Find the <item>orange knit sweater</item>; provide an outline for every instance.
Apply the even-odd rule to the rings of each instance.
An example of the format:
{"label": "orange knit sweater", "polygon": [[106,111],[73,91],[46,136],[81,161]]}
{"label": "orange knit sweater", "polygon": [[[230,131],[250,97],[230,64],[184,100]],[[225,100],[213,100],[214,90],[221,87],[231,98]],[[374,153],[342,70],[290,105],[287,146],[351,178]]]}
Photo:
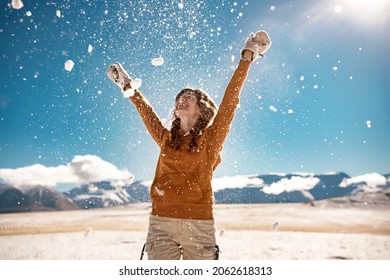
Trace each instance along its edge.
{"label": "orange knit sweater", "polygon": [[226,89],[224,96],[212,125],[204,130],[197,140],[199,150],[195,152],[189,152],[187,148],[192,136],[184,136],[183,149],[173,150],[168,147],[170,132],[163,124],[143,95],[138,90],[130,99],[137,109],[149,133],[160,148],[160,153],[153,182],[151,186],[150,194],[152,202],[152,215],[164,217],[187,219],[213,220],[213,193],[211,183],[214,170],[221,161],[220,153],[230,128],[239,100],[239,96],[250,67],[250,62],[241,59]]}

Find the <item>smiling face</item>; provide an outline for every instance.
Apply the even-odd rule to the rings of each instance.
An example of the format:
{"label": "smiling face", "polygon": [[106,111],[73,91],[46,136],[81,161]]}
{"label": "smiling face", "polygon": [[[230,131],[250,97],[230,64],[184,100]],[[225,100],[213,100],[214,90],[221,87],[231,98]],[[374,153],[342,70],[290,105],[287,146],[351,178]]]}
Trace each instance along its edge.
{"label": "smiling face", "polygon": [[218,109],[214,102],[211,98],[207,93],[200,89],[186,88],[180,91],[175,100],[175,105],[172,112],[173,116],[172,121],[172,127],[174,123],[179,123],[182,130],[187,132],[186,128],[195,128],[200,131],[207,127],[211,125],[216,114]]}
{"label": "smiling face", "polygon": [[182,94],[178,95],[176,99],[174,113],[178,118],[185,118],[198,119],[200,115],[200,110],[198,104],[198,99],[194,93],[189,91],[187,91]]}

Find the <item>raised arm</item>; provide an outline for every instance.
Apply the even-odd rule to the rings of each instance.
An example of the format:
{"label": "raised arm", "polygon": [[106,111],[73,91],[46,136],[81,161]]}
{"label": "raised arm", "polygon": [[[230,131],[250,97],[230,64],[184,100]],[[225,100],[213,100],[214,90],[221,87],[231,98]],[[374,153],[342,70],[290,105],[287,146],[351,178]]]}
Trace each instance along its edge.
{"label": "raised arm", "polygon": [[219,153],[220,150],[229,132],[232,121],[237,107],[239,103],[239,96],[244,83],[247,77],[251,62],[244,60],[240,60],[236,69],[234,72],[232,77],[228,84],[223,97],[216,116],[212,125],[210,128],[214,135],[215,140],[214,142],[215,152]]}
{"label": "raised arm", "polygon": [[259,31],[255,34],[251,33],[247,40],[244,47],[241,51],[241,58],[236,69],[233,74],[232,78],[228,84],[218,111],[211,128],[215,137],[215,150],[218,154],[226,139],[237,107],[239,103],[239,97],[244,83],[247,77],[251,62],[255,60],[258,56],[263,56],[263,53],[271,46],[271,41],[268,35],[265,31]]}
{"label": "raised arm", "polygon": [[161,146],[163,137],[165,133],[169,133],[167,129],[164,126],[152,107],[144,96],[134,86],[134,84],[128,74],[119,63],[114,63],[108,68],[107,73],[108,77],[115,83],[120,87],[124,97],[129,97],[132,102],[135,106],[139,113],[149,133],[158,146]]}
{"label": "raised arm", "polygon": [[169,132],[162,123],[160,119],[157,115],[152,107],[143,95],[136,89],[134,95],[129,97],[132,102],[135,106],[139,113],[149,133],[155,142],[160,146],[162,145],[162,141],[165,134]]}

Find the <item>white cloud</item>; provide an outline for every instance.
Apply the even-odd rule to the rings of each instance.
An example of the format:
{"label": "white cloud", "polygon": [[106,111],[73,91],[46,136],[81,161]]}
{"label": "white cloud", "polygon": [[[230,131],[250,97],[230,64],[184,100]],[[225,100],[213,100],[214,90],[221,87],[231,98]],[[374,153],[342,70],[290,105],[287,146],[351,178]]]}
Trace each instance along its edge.
{"label": "white cloud", "polygon": [[269,186],[267,186],[263,188],[263,192],[269,194],[274,194],[276,195],[285,192],[308,190],[312,189],[314,186],[320,182],[320,179],[313,177],[308,177],[304,178],[299,176],[293,176],[290,178],[284,178],[277,182],[273,183]]}
{"label": "white cloud", "polygon": [[54,167],[49,167],[39,164],[13,169],[0,169],[0,181],[18,188],[30,187],[38,185],[42,186],[53,187],[59,184],[74,184],[79,185],[87,183],[106,180],[107,181],[128,181],[133,178],[132,174],[126,170],[120,170],[112,164],[103,160],[99,157],[94,155],[78,155],[73,158],[71,162],[66,165],[61,165]]}
{"label": "white cloud", "polygon": [[212,183],[214,191],[218,191],[222,189],[231,188],[242,188],[248,186],[258,187],[263,185],[263,180],[259,178],[251,178],[247,176],[234,176],[232,177],[225,177],[217,178],[213,179]]}
{"label": "white cloud", "polygon": [[341,182],[339,186],[342,187],[346,187],[352,184],[359,184],[359,183],[363,184],[372,189],[374,189],[382,185],[386,185],[387,179],[383,176],[377,173],[369,173],[367,174],[366,174],[350,178],[346,178]]}

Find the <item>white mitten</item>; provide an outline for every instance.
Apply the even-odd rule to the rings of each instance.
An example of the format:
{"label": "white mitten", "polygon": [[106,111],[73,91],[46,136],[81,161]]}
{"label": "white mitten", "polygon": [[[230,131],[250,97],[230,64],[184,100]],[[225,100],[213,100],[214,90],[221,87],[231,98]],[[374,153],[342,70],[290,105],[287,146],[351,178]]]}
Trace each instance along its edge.
{"label": "white mitten", "polygon": [[241,56],[245,50],[249,50],[253,52],[253,54],[252,61],[256,59],[257,57],[262,56],[268,50],[272,43],[268,34],[266,31],[261,30],[256,32],[256,34],[251,33],[247,39],[244,47],[241,51]]}
{"label": "white mitten", "polygon": [[107,70],[107,74],[110,79],[121,88],[121,92],[123,93],[124,97],[129,97],[134,95],[134,90],[131,86],[132,81],[127,72],[125,71],[120,63],[115,63],[111,65],[110,65],[108,69]]}

